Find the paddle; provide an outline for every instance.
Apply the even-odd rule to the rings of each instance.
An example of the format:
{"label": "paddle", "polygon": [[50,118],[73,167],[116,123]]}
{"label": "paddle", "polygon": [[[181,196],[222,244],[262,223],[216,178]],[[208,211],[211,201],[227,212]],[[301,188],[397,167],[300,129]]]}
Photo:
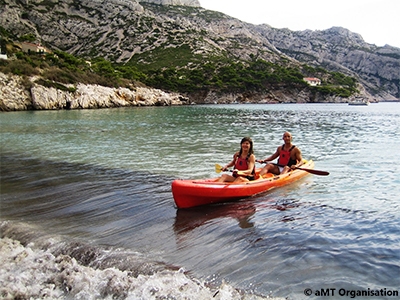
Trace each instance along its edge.
{"label": "paddle", "polygon": [[305,168],[297,167],[294,168],[297,169],[302,170],[308,172],[312,174],[318,175],[325,176],[329,175],[329,172],[325,171],[318,170]]}
{"label": "paddle", "polygon": [[219,174],[220,173],[222,172],[223,168],[221,165],[217,164],[215,164],[215,172]]}
{"label": "paddle", "polygon": [[[215,172],[217,173],[221,173],[223,170],[223,166],[219,165],[220,164],[215,164]],[[230,169],[226,170],[228,172],[232,172],[235,170],[228,170]],[[243,175],[238,175],[241,176],[245,176]]]}
{"label": "paddle", "polygon": [[[219,165],[220,164],[215,164],[215,172],[217,173],[221,173],[223,170],[223,166]],[[237,174],[237,176],[240,176],[244,177],[248,175],[241,175]],[[226,170],[229,172],[234,172],[234,170]]]}
{"label": "paddle", "polygon": [[[317,170],[313,169],[303,168],[299,167],[295,167],[295,169],[303,170],[304,171],[308,172],[312,174],[318,175],[325,176],[329,175],[330,173],[326,171]],[[285,166],[274,163],[270,163],[275,165],[278,166],[283,167]]]}

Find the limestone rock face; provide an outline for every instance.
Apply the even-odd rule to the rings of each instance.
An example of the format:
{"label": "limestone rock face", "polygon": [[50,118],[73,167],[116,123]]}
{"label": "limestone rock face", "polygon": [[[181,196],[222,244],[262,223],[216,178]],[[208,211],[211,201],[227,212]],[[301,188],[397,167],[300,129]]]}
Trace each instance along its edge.
{"label": "limestone rock face", "polygon": [[13,111],[34,109],[35,110],[81,109],[106,108],[120,107],[141,106],[167,106],[189,104],[188,98],[176,93],[167,93],[157,89],[141,87],[134,90],[123,88],[112,88],[96,85],[92,85],[78,84],[75,92],[69,92],[43,86],[30,82],[31,87],[29,92],[23,84],[21,77],[17,76],[10,76],[0,73],[0,111]]}
{"label": "limestone rock face", "polygon": [[18,76],[8,76],[0,72],[0,111],[12,111],[27,110],[32,108],[32,104],[29,93],[24,86],[22,77]]}
{"label": "limestone rock face", "polygon": [[352,32],[344,28],[336,27],[321,31],[314,31],[310,30],[300,31],[291,31],[287,29],[275,29],[265,25],[258,27],[261,33],[270,39],[277,49],[297,60],[316,66],[320,66],[332,70],[355,76],[371,91],[377,89],[375,96],[385,99],[392,99],[400,97],[400,49],[387,45],[380,47],[366,43],[363,39],[361,35]]}

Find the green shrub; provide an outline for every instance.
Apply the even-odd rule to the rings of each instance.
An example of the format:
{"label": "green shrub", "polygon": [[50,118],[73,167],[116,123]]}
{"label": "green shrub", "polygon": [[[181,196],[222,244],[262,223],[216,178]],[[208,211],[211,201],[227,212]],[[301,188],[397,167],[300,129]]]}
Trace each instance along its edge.
{"label": "green shrub", "polygon": [[31,76],[40,74],[38,73],[40,72],[36,69],[30,64],[25,61],[21,60],[7,60],[9,61],[4,61],[2,65],[0,66],[0,70],[4,73],[8,74]]}
{"label": "green shrub", "polygon": [[[16,60],[0,61],[0,72],[29,76],[42,74],[43,78],[38,84],[49,86],[71,91],[66,85],[74,85],[78,83],[95,84],[112,87],[127,86],[140,82],[156,88],[184,93],[189,93],[211,89],[222,92],[237,92],[241,93],[266,91],[266,89],[281,88],[299,88],[310,89],[318,93],[347,97],[356,92],[356,79],[337,72],[330,72],[320,67],[316,68],[304,65],[299,68],[289,66],[289,61],[278,64],[259,59],[254,55],[250,55],[250,61],[230,58],[228,53],[206,56],[193,54],[190,45],[182,44],[173,47],[160,46],[151,52],[147,52],[137,55],[127,64],[121,64],[113,63],[101,57],[97,57],[89,62],[82,58],[60,51],[43,55],[15,52]],[[302,79],[306,77],[318,77],[323,78],[323,85],[316,87],[311,87]],[[179,41],[179,37],[171,37],[171,43]],[[33,38],[33,35],[27,34],[23,39]]]}

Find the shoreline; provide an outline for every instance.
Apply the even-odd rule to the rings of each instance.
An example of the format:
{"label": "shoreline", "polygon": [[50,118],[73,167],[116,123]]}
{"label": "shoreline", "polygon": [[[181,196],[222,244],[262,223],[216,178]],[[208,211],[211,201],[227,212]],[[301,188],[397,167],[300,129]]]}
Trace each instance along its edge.
{"label": "shoreline", "polygon": [[[96,85],[77,84],[71,92],[57,89],[53,87],[47,87],[34,83],[37,78],[24,79],[20,76],[14,75],[7,75],[0,72],[0,111],[4,112],[15,111],[61,110],[98,109],[106,108],[164,106],[200,105],[205,104],[291,104],[295,103],[304,104],[313,104],[348,103],[361,96],[357,95],[347,98],[335,96],[325,96],[318,93],[312,94],[304,90],[290,90],[266,91],[262,93],[246,95],[239,93],[220,93],[213,91],[206,91],[202,94],[184,95],[177,93],[164,91],[150,87],[118,88],[113,88]],[[383,102],[400,102],[400,99],[373,99],[368,95],[363,95],[370,103]],[[27,89],[27,81],[31,87]]]}

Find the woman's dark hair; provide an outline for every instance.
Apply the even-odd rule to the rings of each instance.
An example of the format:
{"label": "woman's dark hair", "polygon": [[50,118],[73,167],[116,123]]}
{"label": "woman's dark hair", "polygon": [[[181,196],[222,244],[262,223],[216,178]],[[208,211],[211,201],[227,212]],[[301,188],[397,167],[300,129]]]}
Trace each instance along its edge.
{"label": "woman's dark hair", "polygon": [[[245,137],[241,140],[240,144],[241,146],[244,142],[248,142],[250,143],[250,147],[248,155],[249,158],[251,154],[254,154],[253,146],[253,142],[251,138],[249,137]],[[242,147],[240,147],[239,156],[240,157],[242,153]]]}

